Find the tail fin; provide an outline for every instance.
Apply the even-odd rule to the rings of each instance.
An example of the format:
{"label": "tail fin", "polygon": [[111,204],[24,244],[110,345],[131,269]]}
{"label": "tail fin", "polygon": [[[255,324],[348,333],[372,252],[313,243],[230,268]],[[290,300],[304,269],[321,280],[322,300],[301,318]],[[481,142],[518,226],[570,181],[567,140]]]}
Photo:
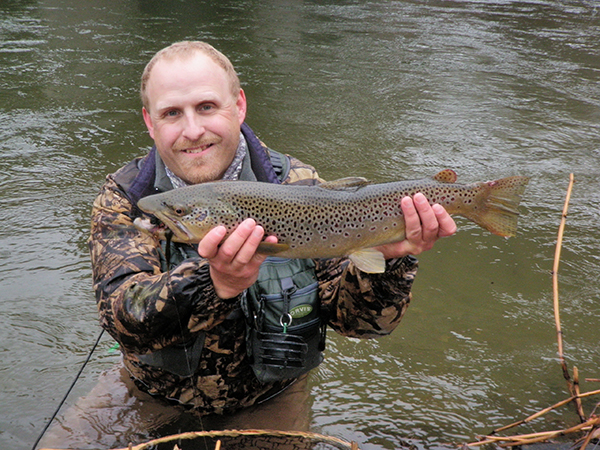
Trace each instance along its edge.
{"label": "tail fin", "polygon": [[519,176],[513,176],[485,183],[486,198],[484,198],[479,208],[468,215],[468,218],[489,231],[495,234],[505,237],[510,237],[515,236],[517,228],[517,220],[519,215],[518,208],[523,193],[529,181],[529,177]]}

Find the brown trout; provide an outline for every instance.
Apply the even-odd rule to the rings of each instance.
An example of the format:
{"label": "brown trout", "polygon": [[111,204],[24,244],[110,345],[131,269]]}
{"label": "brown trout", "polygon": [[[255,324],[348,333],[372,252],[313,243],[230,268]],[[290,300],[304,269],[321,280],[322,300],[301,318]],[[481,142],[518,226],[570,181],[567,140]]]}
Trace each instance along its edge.
{"label": "brown trout", "polygon": [[[383,272],[385,268],[384,256],[372,247],[400,241],[405,238],[405,225],[400,203],[401,198],[422,192],[431,204],[439,202],[449,213],[463,216],[495,234],[506,237],[515,235],[517,227],[518,207],[529,177],[514,176],[492,181],[457,185],[455,171],[447,169],[428,179],[371,184],[364,178],[345,178],[312,186],[300,186],[238,181],[217,181],[190,186],[142,198],[138,203],[139,209],[160,219],[173,233],[173,241],[197,243],[215,226],[224,225],[230,234],[244,219],[251,218],[264,228],[266,235],[276,235],[278,244],[262,242],[257,250],[262,253],[291,258],[329,258],[347,256],[364,272]],[[137,219],[135,224],[141,230],[159,233],[159,229],[151,224],[149,220]]]}

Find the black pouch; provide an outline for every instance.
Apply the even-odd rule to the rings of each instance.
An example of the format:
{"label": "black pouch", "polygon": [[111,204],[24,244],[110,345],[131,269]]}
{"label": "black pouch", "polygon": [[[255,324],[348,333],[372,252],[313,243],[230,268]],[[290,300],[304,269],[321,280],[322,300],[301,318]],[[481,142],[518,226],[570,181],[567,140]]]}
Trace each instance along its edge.
{"label": "black pouch", "polygon": [[292,378],[296,378],[322,363],[325,344],[325,324],[321,317],[318,283],[314,273],[314,263],[310,260],[287,259],[270,257],[262,265],[257,283],[247,290],[242,300],[242,307],[247,319],[247,350],[253,370],[258,379],[263,382],[272,382]]}

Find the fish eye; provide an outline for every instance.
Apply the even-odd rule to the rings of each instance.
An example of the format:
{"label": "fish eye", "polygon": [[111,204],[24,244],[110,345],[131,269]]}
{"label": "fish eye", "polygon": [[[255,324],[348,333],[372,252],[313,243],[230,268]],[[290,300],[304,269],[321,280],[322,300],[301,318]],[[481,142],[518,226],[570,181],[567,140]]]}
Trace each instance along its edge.
{"label": "fish eye", "polygon": [[187,206],[177,205],[173,205],[172,210],[175,214],[179,216],[183,216],[189,213],[189,208],[185,207]]}

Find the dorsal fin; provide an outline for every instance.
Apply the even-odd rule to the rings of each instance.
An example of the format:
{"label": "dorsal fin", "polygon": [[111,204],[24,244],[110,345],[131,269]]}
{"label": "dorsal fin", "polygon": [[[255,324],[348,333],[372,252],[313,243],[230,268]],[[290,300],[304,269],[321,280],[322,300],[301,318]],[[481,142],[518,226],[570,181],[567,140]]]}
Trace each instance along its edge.
{"label": "dorsal fin", "polygon": [[347,177],[339,179],[322,183],[317,186],[324,189],[334,190],[338,191],[342,190],[350,190],[354,191],[359,189],[371,183],[366,178],[360,177]]}
{"label": "dorsal fin", "polygon": [[455,183],[457,180],[457,175],[455,171],[451,169],[445,169],[436,174],[433,178],[435,180],[442,183]]}

